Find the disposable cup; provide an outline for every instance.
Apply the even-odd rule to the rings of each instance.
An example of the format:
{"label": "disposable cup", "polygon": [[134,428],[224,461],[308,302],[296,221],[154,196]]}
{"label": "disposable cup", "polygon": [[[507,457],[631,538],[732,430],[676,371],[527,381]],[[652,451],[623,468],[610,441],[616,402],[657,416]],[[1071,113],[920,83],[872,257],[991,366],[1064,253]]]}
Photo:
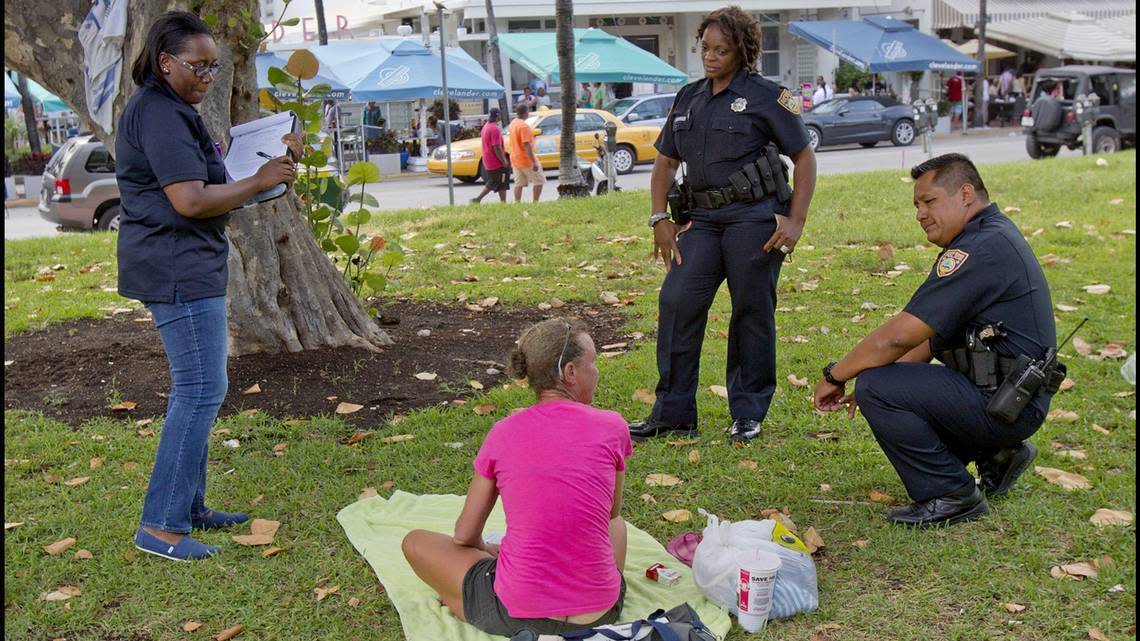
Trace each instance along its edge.
{"label": "disposable cup", "polygon": [[781,565],[781,560],[777,555],[757,549],[738,553],[736,559],[739,570],[738,599],[738,620],[742,628],[749,632],[757,632],[765,626],[770,612],[776,575]]}

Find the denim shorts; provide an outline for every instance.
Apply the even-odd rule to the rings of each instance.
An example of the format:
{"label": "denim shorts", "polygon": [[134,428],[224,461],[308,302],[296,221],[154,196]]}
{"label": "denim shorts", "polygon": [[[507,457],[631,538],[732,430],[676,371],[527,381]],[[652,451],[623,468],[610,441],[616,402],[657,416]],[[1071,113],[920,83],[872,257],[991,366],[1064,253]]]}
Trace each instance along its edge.
{"label": "denim shorts", "polygon": [[591,623],[574,623],[548,618],[519,619],[510,616],[505,607],[494,591],[494,582],[498,559],[487,558],[477,562],[465,575],[462,586],[464,617],[467,622],[485,632],[496,635],[511,636],[523,629],[529,629],[540,634],[559,634],[616,622],[622,609],[627,587],[624,577],[621,578],[619,595],[614,605],[595,621]]}

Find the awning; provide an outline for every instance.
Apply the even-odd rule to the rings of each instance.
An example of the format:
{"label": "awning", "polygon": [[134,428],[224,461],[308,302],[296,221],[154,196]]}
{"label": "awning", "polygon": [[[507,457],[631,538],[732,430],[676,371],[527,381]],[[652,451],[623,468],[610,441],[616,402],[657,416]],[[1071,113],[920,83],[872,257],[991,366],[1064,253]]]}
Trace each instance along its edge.
{"label": "awning", "polygon": [[[268,71],[270,67],[285,68],[289,57],[289,52],[269,52],[256,55],[255,59],[258,87],[271,90],[277,98],[286,100],[296,98],[295,93],[282,91],[270,85],[268,78]],[[302,87],[305,91],[317,84],[327,84],[332,87],[332,92],[326,97],[337,100],[347,100],[350,96],[350,90],[342,81],[326,72],[321,72],[312,79],[300,81]]]}
{"label": "awning", "polygon": [[[637,82],[671,84],[684,84],[689,80],[685,73],[669,65],[651,53],[624,39],[595,28],[584,29],[574,28],[575,79],[579,82]],[[513,60],[552,85],[560,82],[555,32],[501,33],[498,38],[499,49]]]}
{"label": "awning", "polygon": [[952,70],[975,71],[980,67],[977,62],[937,38],[918,31],[905,22],[883,17],[871,17],[856,21],[795,21],[789,23],[789,32],[831,52],[862,70],[873,72],[912,71],[937,71]]}
{"label": "awning", "polygon": [[[1019,20],[1044,16],[1051,12],[1077,12],[1095,18],[1109,18],[1125,16],[1136,16],[1136,0],[987,0],[987,25],[1012,20]],[[974,28],[978,20],[979,0],[933,0],[933,29],[951,29],[957,27]]]}
{"label": "awning", "polygon": [[11,79],[6,70],[4,76],[4,109],[13,109],[20,106],[21,97],[15,84]]}
{"label": "awning", "polygon": [[[985,57],[987,61],[992,60],[1014,57],[1018,54],[993,44],[987,41],[985,48]],[[948,43],[964,55],[976,59],[978,50],[978,41],[974,39],[957,45]]]}
{"label": "awning", "polygon": [[1052,14],[1042,17],[998,23],[987,26],[988,37],[1044,53],[1057,58],[1097,62],[1136,62],[1136,45],[1135,36],[1107,29],[1096,19],[1080,14],[1069,13],[1065,14]]}
{"label": "awning", "polygon": [[[442,97],[441,61],[436,41],[429,50],[414,39],[399,37],[382,37],[377,39],[348,41],[322,46],[306,47],[320,62],[319,76],[303,84],[304,88],[323,80],[334,87],[334,98],[349,97],[353,100],[398,101]],[[447,76],[449,97],[456,99],[498,98],[505,92],[468,53],[457,47],[448,47],[446,51]],[[283,66],[290,52],[283,51],[258,55],[258,87],[268,88],[267,71],[269,66]]]}

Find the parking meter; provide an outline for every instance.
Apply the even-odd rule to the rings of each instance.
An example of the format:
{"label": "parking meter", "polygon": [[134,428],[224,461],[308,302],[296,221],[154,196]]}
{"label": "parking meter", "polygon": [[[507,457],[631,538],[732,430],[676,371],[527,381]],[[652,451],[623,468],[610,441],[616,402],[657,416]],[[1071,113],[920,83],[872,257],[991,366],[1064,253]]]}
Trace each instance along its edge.
{"label": "parking meter", "polygon": [[926,105],[924,101],[920,99],[915,99],[912,104],[912,108],[914,116],[914,122],[918,132],[922,139],[923,151],[929,153],[929,138],[927,130],[927,124],[928,118]]}
{"label": "parking meter", "polygon": [[1084,155],[1091,155],[1092,151],[1091,138],[1091,115],[1090,104],[1088,96],[1082,93],[1077,95],[1074,99],[1073,106],[1075,119],[1080,126],[1082,131],[1081,135],[1083,143],[1082,148]]}
{"label": "parking meter", "polygon": [[928,126],[932,136],[937,127],[939,117],[938,110],[938,103],[932,98],[927,98],[926,102],[928,118]]}
{"label": "parking meter", "polygon": [[616,191],[616,171],[613,162],[613,156],[617,149],[616,135],[617,133],[617,124],[607,121],[604,127],[605,135],[606,163],[605,167],[608,180],[611,191]]}

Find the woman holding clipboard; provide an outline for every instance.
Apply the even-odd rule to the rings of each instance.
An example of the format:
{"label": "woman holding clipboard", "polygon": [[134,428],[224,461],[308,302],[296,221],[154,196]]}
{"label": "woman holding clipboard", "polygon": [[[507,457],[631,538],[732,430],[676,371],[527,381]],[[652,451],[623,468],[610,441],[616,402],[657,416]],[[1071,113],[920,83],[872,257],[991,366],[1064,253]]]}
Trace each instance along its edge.
{"label": "woman holding clipboard", "polygon": [[[227,184],[221,155],[194,106],[202,102],[220,68],[218,47],[204,21],[189,12],[169,12],[159,17],[149,28],[144,49],[133,63],[132,78],[139,88],[131,97],[120,118],[116,149],[116,175],[121,197],[121,221],[117,247],[120,295],[143,302],[151,312],[168,357],[172,385],[164,424],[134,543],[140,550],[180,562],[206,558],[219,551],[188,536],[192,528],[207,529],[230,526],[248,520],[246,514],[212,511],[205,502],[208,435],[227,391],[227,330],[226,299],[228,242],[224,231],[229,212],[260,192],[282,183],[292,187],[295,164],[285,155],[266,161],[253,176]],[[301,138],[291,134],[282,139],[297,158],[301,154]]]}

